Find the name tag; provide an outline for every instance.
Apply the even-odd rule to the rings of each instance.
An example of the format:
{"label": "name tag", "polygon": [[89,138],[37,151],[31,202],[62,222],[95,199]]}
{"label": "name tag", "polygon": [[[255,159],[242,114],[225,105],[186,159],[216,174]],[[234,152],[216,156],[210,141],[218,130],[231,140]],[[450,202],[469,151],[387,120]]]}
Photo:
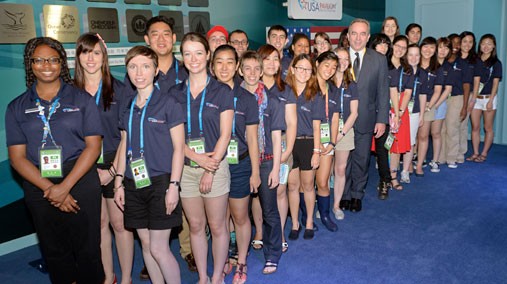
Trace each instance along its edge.
{"label": "name tag", "polygon": [[[201,138],[189,140],[188,145],[191,150],[198,154],[204,154],[205,152],[205,141],[204,137],[201,137]],[[190,166],[193,167],[198,167],[198,164],[195,162],[191,160],[190,162]]]}
{"label": "name tag", "polygon": [[408,109],[410,114],[412,114],[414,106],[415,101],[414,100],[410,100],[408,104]]}
{"label": "name tag", "polygon": [[227,150],[227,154],[226,158],[228,163],[231,164],[239,164],[238,149],[238,143],[235,139],[231,139],[228,146]]}
{"label": "name tag", "polygon": [[479,83],[478,94],[482,94],[481,93],[484,87],[484,83],[481,82]]}
{"label": "name tag", "polygon": [[289,172],[290,170],[288,164],[284,163],[280,165],[279,179],[279,183],[283,185],[287,184],[288,180]]}
{"label": "name tag", "polygon": [[133,160],[130,162],[130,166],[135,183],[136,189],[138,189],[146,187],[151,185],[151,181],[148,172],[145,162],[144,158],[140,158],[140,159]]}
{"label": "name tag", "polygon": [[343,118],[340,117],[339,120],[339,129],[338,131],[339,133],[343,131],[344,126],[344,122]]}
{"label": "name tag", "polygon": [[102,139],[101,146],[101,150],[100,155],[97,161],[97,164],[103,164],[104,162],[104,154],[103,149],[104,149],[103,145],[103,141]]}
{"label": "name tag", "polygon": [[58,146],[54,146],[56,147],[51,147],[42,149],[42,148],[39,149],[40,165],[40,169],[41,177],[46,178],[50,178],[54,177],[55,178],[63,176],[62,165],[62,148]]}
{"label": "name tag", "polygon": [[329,123],[321,123],[320,128],[320,135],[321,133],[320,142],[323,143],[329,143],[330,141],[330,127]]}
{"label": "name tag", "polygon": [[389,152],[394,142],[394,140],[395,138],[393,133],[389,133],[389,134],[384,144],[384,146]]}

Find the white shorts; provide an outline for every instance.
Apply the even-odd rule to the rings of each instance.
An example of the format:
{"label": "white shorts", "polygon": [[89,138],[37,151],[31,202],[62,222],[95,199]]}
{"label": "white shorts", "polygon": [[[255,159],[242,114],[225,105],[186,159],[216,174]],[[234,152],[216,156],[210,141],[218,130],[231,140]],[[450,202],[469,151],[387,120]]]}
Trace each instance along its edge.
{"label": "white shorts", "polygon": [[415,145],[416,143],[417,136],[417,132],[419,128],[419,121],[420,113],[416,113],[414,114],[410,114],[410,141],[411,145]]}
{"label": "white shorts", "polygon": [[[481,98],[483,99],[477,98],[475,103],[474,108],[475,109],[486,111],[486,106],[490,99],[489,97],[485,98]],[[493,100],[492,107],[493,111],[497,109],[497,97],[499,96],[495,96]],[[479,96],[481,96],[480,94]]]}

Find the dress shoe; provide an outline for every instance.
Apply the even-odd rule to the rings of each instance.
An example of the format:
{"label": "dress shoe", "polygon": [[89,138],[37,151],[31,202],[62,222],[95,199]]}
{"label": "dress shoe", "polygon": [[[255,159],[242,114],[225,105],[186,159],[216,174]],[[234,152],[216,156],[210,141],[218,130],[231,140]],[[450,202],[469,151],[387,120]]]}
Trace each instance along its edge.
{"label": "dress shoe", "polygon": [[384,200],[388,198],[389,188],[389,187],[388,183],[384,182],[381,182],[378,187],[378,197],[380,200]]}
{"label": "dress shoe", "polygon": [[362,207],[362,203],[361,199],[357,199],[353,198],[351,200],[350,207],[350,211],[353,212],[357,212],[361,211]]}
{"label": "dress shoe", "polygon": [[341,200],[339,205],[341,210],[349,210],[350,208],[350,200]]}
{"label": "dress shoe", "polygon": [[197,269],[194,257],[192,253],[190,253],[184,258],[187,263],[187,264],[189,271],[193,272],[197,272]]}
{"label": "dress shoe", "polygon": [[140,279],[143,280],[150,280],[150,277],[148,272],[147,269],[146,265],[144,265],[140,273]]}

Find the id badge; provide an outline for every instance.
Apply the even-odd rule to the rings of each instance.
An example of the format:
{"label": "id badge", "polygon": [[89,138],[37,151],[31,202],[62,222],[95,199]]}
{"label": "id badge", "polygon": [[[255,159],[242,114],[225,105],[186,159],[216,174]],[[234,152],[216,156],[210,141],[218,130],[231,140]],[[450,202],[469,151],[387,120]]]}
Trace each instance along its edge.
{"label": "id badge", "polygon": [[57,178],[63,176],[62,165],[62,147],[58,146],[52,146],[54,147],[39,148],[40,168],[41,177],[46,178]]}
{"label": "id badge", "polygon": [[480,82],[478,90],[478,94],[482,94],[481,93],[484,87],[484,83]]}
{"label": "id badge", "polygon": [[394,134],[393,133],[389,133],[389,134],[384,144],[384,146],[389,152],[394,142],[395,138]]}
{"label": "id badge", "polygon": [[280,166],[279,179],[279,183],[283,185],[287,184],[288,180],[289,172],[289,168],[288,164],[284,163],[283,162]]}
{"label": "id badge", "polygon": [[151,181],[148,172],[145,162],[144,158],[140,158],[138,159],[132,160],[130,163],[130,167],[133,175],[136,188],[137,189],[143,188],[151,185]]}
{"label": "id badge", "polygon": [[414,106],[414,102],[415,104],[414,100],[410,100],[408,104],[408,105],[409,114],[412,114]]}
{"label": "id badge", "polygon": [[103,164],[104,162],[104,154],[103,150],[104,150],[103,144],[103,140],[102,139],[101,146],[101,150],[100,155],[97,161],[97,164]]}
{"label": "id badge", "polygon": [[[198,154],[204,154],[205,152],[205,141],[204,137],[200,137],[202,138],[194,139],[190,139],[188,143],[189,148],[193,151]],[[190,162],[190,166],[193,167],[198,167],[198,164],[195,162],[191,160]]]}
{"label": "id badge", "polygon": [[320,142],[323,143],[329,143],[330,141],[330,128],[329,123],[321,123],[320,128],[320,135],[321,133]]}
{"label": "id badge", "polygon": [[228,163],[231,164],[239,164],[238,147],[238,143],[235,139],[231,139],[227,148],[227,154],[226,158]]}
{"label": "id badge", "polygon": [[341,133],[343,130],[344,126],[344,122],[343,118],[339,118],[339,128],[338,132]]}

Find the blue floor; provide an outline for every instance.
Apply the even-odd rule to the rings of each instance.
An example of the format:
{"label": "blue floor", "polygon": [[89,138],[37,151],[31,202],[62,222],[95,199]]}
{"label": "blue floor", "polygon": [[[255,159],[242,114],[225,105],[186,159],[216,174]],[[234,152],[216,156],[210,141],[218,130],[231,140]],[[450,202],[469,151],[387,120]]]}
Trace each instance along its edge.
{"label": "blue floor", "polygon": [[[487,161],[481,164],[470,162],[460,164],[458,169],[448,169],[444,164],[440,173],[430,173],[428,167],[424,178],[411,177],[412,182],[402,191],[391,191],[388,199],[384,201],[377,200],[375,188],[378,178],[372,164],[367,192],[363,202],[363,211],[356,213],[346,212],[345,220],[338,222],[340,231],[333,233],[325,230],[318,220],[319,229],[312,241],[300,239],[289,243],[289,251],[283,255],[277,273],[267,276],[261,273],[264,260],[261,252],[251,250],[248,260],[248,283],[461,283],[507,283],[507,176],[507,146],[494,145]],[[13,284],[20,283],[49,283],[48,276],[31,267],[28,263],[41,257],[37,245],[0,257],[0,282]],[[170,246],[180,262],[183,283],[196,283],[198,274],[188,272],[185,262],[179,257],[179,243],[175,239]],[[142,265],[139,243],[136,243],[136,253],[132,283],[150,283],[139,280],[138,275]],[[226,283],[232,283],[232,274],[226,278]]]}

